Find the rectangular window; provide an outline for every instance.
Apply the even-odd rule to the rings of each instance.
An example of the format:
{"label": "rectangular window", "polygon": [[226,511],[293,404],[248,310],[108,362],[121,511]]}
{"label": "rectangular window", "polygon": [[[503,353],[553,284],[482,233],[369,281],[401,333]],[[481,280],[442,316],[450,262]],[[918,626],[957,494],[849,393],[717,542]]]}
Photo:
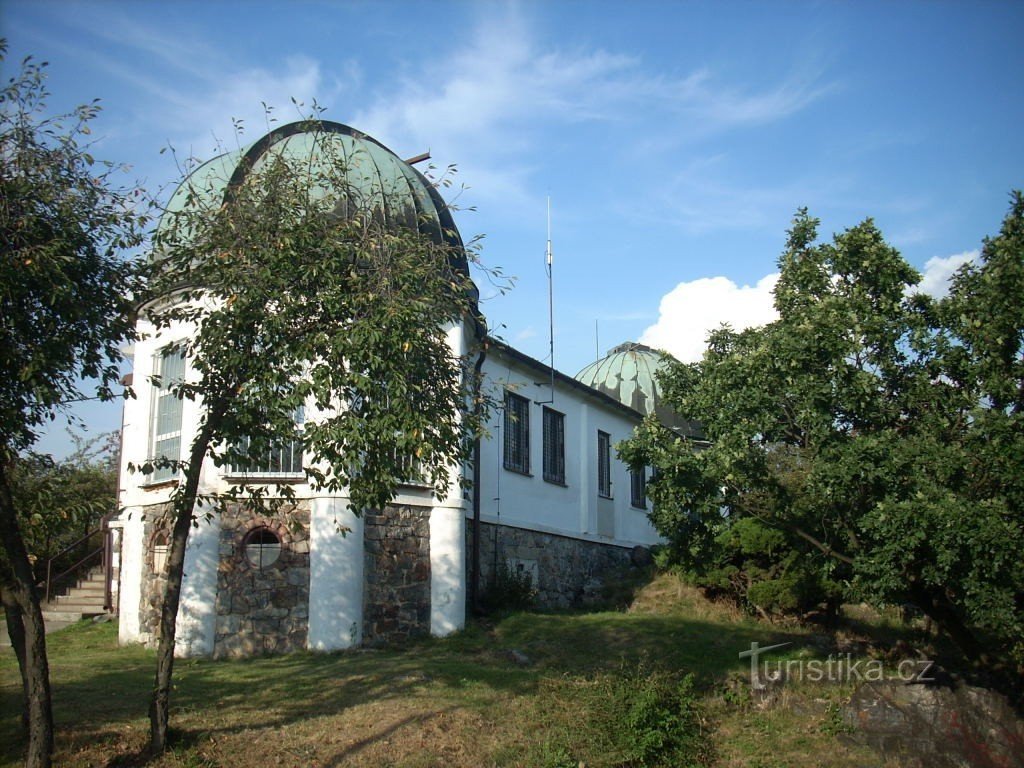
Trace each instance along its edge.
{"label": "rectangular window", "polygon": [[529,440],[529,400],[506,391],[504,401],[504,451],[503,462],[505,469],[526,474],[530,473]]}
{"label": "rectangular window", "polygon": [[545,407],[543,411],[543,475],[545,481],[561,484],[565,484],[565,439],[564,414]]}
{"label": "rectangular window", "polygon": [[[174,389],[184,381],[185,367],[184,351],[176,349],[164,349],[156,359],[153,401],[153,418],[151,452],[152,459],[180,460],[183,400]],[[153,483],[171,479],[177,476],[177,467],[163,466],[155,469],[148,479]]]}
{"label": "rectangular window", "polygon": [[420,485],[427,484],[427,479],[423,471],[420,460],[413,454],[400,452],[396,449],[392,455],[398,468],[398,481],[400,484],[413,485]]}
{"label": "rectangular window", "polygon": [[631,505],[636,508],[641,509],[646,509],[647,505],[646,500],[646,469],[642,467],[639,471],[631,470]]}
{"label": "rectangular window", "polygon": [[611,478],[610,474],[611,464],[611,438],[609,434],[598,430],[597,460],[598,462],[598,492],[601,497],[611,498]]}
{"label": "rectangular window", "polygon": [[[289,440],[275,441],[264,453],[250,455],[251,438],[246,437],[239,442],[239,448],[246,456],[245,460],[238,462],[231,467],[232,474],[271,476],[294,476],[303,474],[303,461],[302,444],[298,437]],[[297,430],[301,430],[304,419],[304,409],[301,405],[295,410],[294,418]]]}

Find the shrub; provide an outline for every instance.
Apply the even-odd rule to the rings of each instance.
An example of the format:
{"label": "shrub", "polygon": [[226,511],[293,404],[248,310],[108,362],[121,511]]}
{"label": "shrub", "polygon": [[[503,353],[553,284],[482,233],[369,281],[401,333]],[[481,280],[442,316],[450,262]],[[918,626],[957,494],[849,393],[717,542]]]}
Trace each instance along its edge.
{"label": "shrub", "polygon": [[501,611],[527,610],[535,606],[537,591],[532,582],[531,574],[527,570],[514,569],[503,563],[499,563],[487,588],[482,597],[483,608],[488,612]]}
{"label": "shrub", "polygon": [[[543,755],[534,755],[536,764],[562,765],[567,757],[590,764],[593,755],[600,755],[600,765],[686,768],[711,764],[711,749],[702,726],[702,713],[691,675],[681,678],[662,671],[653,671],[643,664],[600,674],[588,679],[567,678],[554,682],[557,698],[571,705],[562,715],[566,722],[555,738],[546,741]],[[550,760],[551,755],[558,755],[559,761]]]}

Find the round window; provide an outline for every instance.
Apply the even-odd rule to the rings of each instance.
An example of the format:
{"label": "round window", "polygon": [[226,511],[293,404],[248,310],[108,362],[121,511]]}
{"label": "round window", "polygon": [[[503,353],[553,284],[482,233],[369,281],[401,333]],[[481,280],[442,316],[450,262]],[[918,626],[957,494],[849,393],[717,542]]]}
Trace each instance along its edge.
{"label": "round window", "polygon": [[249,563],[257,568],[263,568],[271,565],[278,560],[281,550],[281,541],[277,534],[268,528],[261,527],[253,530],[246,536],[243,546],[245,556]]}

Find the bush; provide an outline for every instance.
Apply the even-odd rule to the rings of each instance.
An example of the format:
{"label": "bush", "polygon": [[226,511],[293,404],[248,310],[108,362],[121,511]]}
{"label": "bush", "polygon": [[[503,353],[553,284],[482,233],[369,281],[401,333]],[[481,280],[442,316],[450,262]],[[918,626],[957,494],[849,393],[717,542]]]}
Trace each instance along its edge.
{"label": "bush", "polygon": [[531,575],[528,571],[510,568],[504,563],[499,563],[481,600],[483,608],[488,612],[526,610],[533,608],[536,601],[537,591],[533,584]]}
{"label": "bush", "polygon": [[624,763],[646,766],[684,766],[701,764],[705,749],[696,697],[693,690],[693,678],[690,674],[677,683],[664,674],[645,675],[641,673],[623,678],[617,686],[618,707],[622,710],[623,726],[620,746],[624,754]]}
{"label": "bush", "polygon": [[537,764],[551,765],[576,764],[586,756],[601,755],[601,765],[685,768],[708,765],[711,761],[711,748],[703,731],[700,705],[691,674],[682,678],[660,671],[653,671],[642,665],[599,674],[591,679],[567,678],[556,682],[558,698],[571,704],[570,710],[562,713],[567,722],[559,737],[546,741],[543,754],[534,756]]}

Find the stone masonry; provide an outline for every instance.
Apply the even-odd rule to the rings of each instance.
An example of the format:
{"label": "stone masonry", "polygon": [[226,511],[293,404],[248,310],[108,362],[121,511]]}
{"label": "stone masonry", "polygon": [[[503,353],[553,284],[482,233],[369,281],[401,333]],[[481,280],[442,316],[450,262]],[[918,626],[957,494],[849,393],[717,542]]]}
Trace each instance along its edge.
{"label": "stone masonry", "polygon": [[430,627],[430,579],[429,508],[410,506],[390,506],[379,512],[368,512],[364,517],[364,615],[363,640],[366,645],[374,646],[428,634]]}
{"label": "stone masonry", "polygon": [[[492,577],[495,563],[504,563],[512,569],[520,568],[533,574],[537,607],[544,609],[563,609],[583,606],[601,601],[605,579],[631,565],[631,550],[627,548],[535,531],[481,522],[481,589],[485,591]],[[472,557],[472,522],[467,527],[467,557]]]}
{"label": "stone masonry", "polygon": [[165,573],[156,569],[155,545],[159,536],[161,541],[168,541],[171,524],[172,507],[168,503],[146,507],[143,513],[143,538],[145,546],[141,588],[140,614],[139,618],[141,627],[149,644],[153,645],[157,641],[161,609],[166,579]]}
{"label": "stone masonry", "polygon": [[[305,649],[307,645],[309,594],[309,511],[305,503],[275,518],[254,516],[239,505],[230,505],[221,515],[220,547],[216,607],[215,657],[244,656],[261,653],[281,653]],[[276,562],[259,568],[250,563],[243,550],[243,542],[250,531],[264,526],[277,535],[281,542],[280,555]]]}

